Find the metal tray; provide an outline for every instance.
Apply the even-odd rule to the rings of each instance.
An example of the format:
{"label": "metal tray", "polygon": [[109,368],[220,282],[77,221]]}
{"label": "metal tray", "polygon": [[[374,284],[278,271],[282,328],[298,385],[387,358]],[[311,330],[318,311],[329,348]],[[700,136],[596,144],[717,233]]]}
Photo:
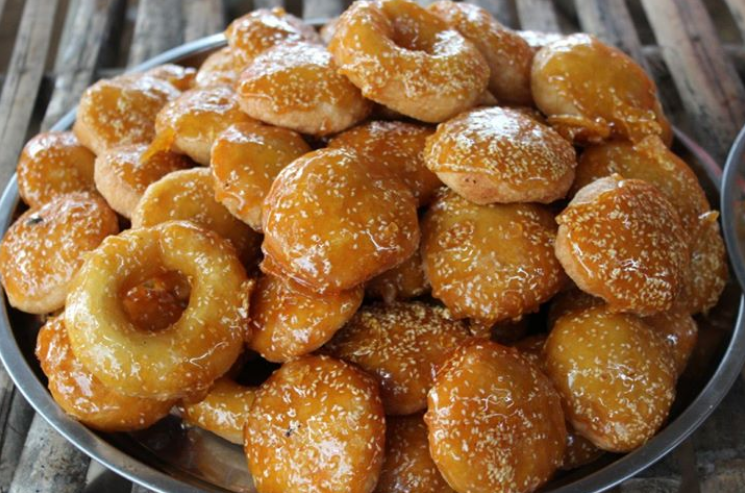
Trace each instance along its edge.
{"label": "metal tray", "polygon": [[[169,417],[147,430],[129,434],[105,434],[92,431],[67,416],[53,401],[46,388],[46,380],[34,355],[34,346],[39,324],[39,318],[16,311],[3,302],[0,307],[0,357],[15,384],[37,412],[73,444],[94,459],[132,481],[159,492],[255,492],[241,449],[199,429],[183,428],[177,417]],[[706,317],[699,318],[700,342],[688,369],[679,382],[678,394],[668,425],[643,447],[626,455],[608,454],[589,466],[557,476],[543,491],[558,493],[586,493],[603,491],[638,473],[661,458],[692,433],[712,412],[733,384],[745,361],[745,324],[743,320],[743,300],[739,287],[731,280],[718,306]],[[676,131],[675,149],[694,169],[713,204],[718,204],[721,170],[709,155],[683,134]],[[140,71],[168,62],[196,66],[211,52],[225,45],[223,35],[215,35],[169,50],[132,70]],[[13,176],[0,200],[0,232],[5,232],[23,206],[19,202],[16,180]],[[69,130],[75,118],[73,110],[54,126],[54,130]],[[724,203],[725,229],[731,236],[735,219]],[[733,260],[737,274],[745,276],[745,269],[739,257]],[[745,136],[740,142],[740,149],[745,148]],[[738,251],[730,240],[730,251]]]}

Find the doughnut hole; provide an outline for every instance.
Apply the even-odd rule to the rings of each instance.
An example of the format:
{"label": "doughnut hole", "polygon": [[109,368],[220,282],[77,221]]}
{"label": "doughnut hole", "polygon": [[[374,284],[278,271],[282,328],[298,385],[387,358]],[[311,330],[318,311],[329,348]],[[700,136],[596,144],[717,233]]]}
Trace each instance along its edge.
{"label": "doughnut hole", "polygon": [[125,284],[121,289],[120,294],[124,311],[129,321],[139,330],[155,332],[168,328],[179,320],[183,312],[189,304],[191,287],[187,278],[182,274],[176,271],[170,271],[157,275],[133,286]]}

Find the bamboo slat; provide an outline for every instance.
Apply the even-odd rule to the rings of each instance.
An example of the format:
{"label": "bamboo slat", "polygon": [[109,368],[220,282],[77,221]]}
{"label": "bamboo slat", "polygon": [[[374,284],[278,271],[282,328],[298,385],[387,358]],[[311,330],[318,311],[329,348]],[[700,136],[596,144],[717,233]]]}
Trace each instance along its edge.
{"label": "bamboo slat", "polygon": [[745,1],[741,0],[725,0],[743,38],[745,41]]}
{"label": "bamboo slat", "polygon": [[137,17],[128,62],[130,67],[141,63],[158,54],[182,43],[184,39],[184,34],[182,29],[183,17],[182,4],[181,0],[140,0],[137,11]]}
{"label": "bamboo slat", "polygon": [[520,23],[522,29],[550,32],[561,32],[558,15],[554,3],[550,0],[516,0],[517,13]]}
{"label": "bamboo slat", "polygon": [[222,0],[193,0],[188,2],[184,2],[183,6],[185,23],[184,28],[184,41],[189,42],[224,30],[226,21],[224,6]]}

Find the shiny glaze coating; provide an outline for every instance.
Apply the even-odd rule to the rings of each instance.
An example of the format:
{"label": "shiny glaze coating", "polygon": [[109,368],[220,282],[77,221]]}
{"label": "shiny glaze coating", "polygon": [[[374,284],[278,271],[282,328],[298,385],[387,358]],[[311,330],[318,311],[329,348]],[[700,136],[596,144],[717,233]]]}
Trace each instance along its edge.
{"label": "shiny glaze coating", "polygon": [[680,376],[684,371],[696,345],[698,338],[698,327],[696,322],[686,311],[678,309],[673,310],[644,318],[644,321],[656,331],[658,335],[662,336],[670,349],[675,364],[676,376]]}
{"label": "shiny glaze coating", "polygon": [[502,25],[486,10],[476,5],[464,3],[458,3],[448,0],[441,0],[429,6],[428,10],[444,20],[448,26],[455,29],[476,47],[488,63],[490,74],[488,89],[499,101],[509,104],[524,105],[532,105],[530,81],[531,67],[534,53],[530,46],[518,34]]}
{"label": "shiny glaze coating", "polygon": [[410,0],[384,0],[375,2],[362,0],[356,2],[341,16],[329,48],[341,72],[360,88],[364,96],[412,118],[433,123],[444,121],[473,106],[486,88],[489,77],[489,69],[485,59],[471,43],[437,16]]}
{"label": "shiny glaze coating", "polygon": [[436,133],[428,139],[424,155],[427,167],[452,189],[469,200],[478,204],[524,202],[549,203],[564,197],[574,180],[576,157],[573,146],[552,129],[521,111],[508,108],[492,107],[473,110],[462,114],[438,126]]}
{"label": "shiny glaze coating", "polygon": [[148,145],[142,144],[132,144],[112,148],[99,155],[96,159],[94,176],[97,189],[115,211],[127,218],[131,218],[134,210],[148,186],[171,172],[191,167],[191,161],[180,155],[166,151],[159,151],[145,157]]}
{"label": "shiny glaze coating", "polygon": [[669,348],[662,338],[643,320],[633,315],[611,313],[605,305],[567,314],[557,320],[544,348],[547,372],[560,394],[568,419],[576,431],[602,449],[615,452],[627,452],[640,446],[653,436],[666,419],[675,395],[675,363]]}
{"label": "shiny glaze coating", "polygon": [[654,82],[634,60],[620,50],[602,43],[592,36],[585,34],[574,34],[549,44],[535,55],[531,73],[531,84],[533,96],[538,107],[559,132],[576,142],[582,143],[603,141],[613,136],[637,141],[648,135],[663,135],[668,124],[661,112]]}
{"label": "shiny glaze coating", "polygon": [[548,379],[538,368],[515,349],[505,347],[493,342],[477,339],[463,345],[450,357],[438,373],[428,397],[428,410],[425,417],[429,432],[430,452],[440,471],[453,489],[460,493],[491,493],[495,491],[517,493],[532,492],[546,482],[561,464],[566,446],[566,430],[559,397]]}
{"label": "shiny glaze coating", "polygon": [[88,88],[81,97],[77,111],[77,118],[73,127],[74,132],[82,144],[98,155],[115,146],[130,144],[147,144],[155,137],[155,119],[157,114],[167,102],[179,96],[181,92],[170,83],[157,78],[141,74],[128,74],[109,79],[100,80]]}
{"label": "shiny glaze coating", "polygon": [[237,99],[232,89],[222,86],[214,87],[193,89],[184,93],[174,100],[166,104],[156,117],[155,127],[157,136],[154,147],[187,155],[199,164],[209,165],[212,145],[218,135],[232,124],[252,121],[240,108]]}
{"label": "shiny glaze coating", "polygon": [[186,67],[174,64],[164,64],[146,71],[145,75],[168,82],[180,91],[186,91],[192,88],[195,82],[197,70],[191,67]]}
{"label": "shiny glaze coating", "polygon": [[[247,321],[250,287],[244,270],[230,245],[214,233],[186,221],[173,221],[151,228],[129,230],[119,235],[107,238],[98,249],[88,255],[75,280],[68,296],[65,320],[73,350],[81,362],[106,385],[126,395],[166,399],[183,397],[209,387],[215,379],[226,373],[242,351]],[[175,270],[187,278],[191,287],[189,304],[180,318],[168,328],[155,332],[139,330],[126,315],[122,306],[121,293],[153,276]]]}
{"label": "shiny glaze coating", "polygon": [[257,257],[260,236],[247,225],[237,219],[222,205],[214,199],[213,182],[210,170],[206,168],[195,168],[170,173],[147,188],[132,215],[132,228],[150,227],[170,220],[187,220],[214,231],[229,240],[245,263],[249,264]]}
{"label": "shiny glaze coating", "polygon": [[451,191],[444,191],[430,208],[422,223],[422,256],[427,276],[431,283],[433,296],[440,299],[457,318],[470,317],[488,324],[515,318],[536,309],[558,292],[565,278],[560,265],[553,252],[556,227],[552,214],[541,206],[533,204],[496,204],[481,206],[470,202]]}
{"label": "shiny glaze coating", "polygon": [[11,306],[29,313],[41,314],[55,311],[63,307],[71,281],[82,264],[86,254],[97,247],[108,236],[119,232],[117,217],[101,197],[85,192],[77,192],[56,197],[38,209],[32,209],[21,215],[5,234],[0,247],[0,273],[4,290]]}
{"label": "shiny glaze coating", "polygon": [[415,302],[365,306],[334,337],[323,349],[327,353],[357,365],[378,379],[381,385],[381,394],[387,415],[408,415],[425,410],[427,405],[426,399],[437,369],[456,346],[470,336],[464,322],[450,320],[445,309]]}
{"label": "shiny glaze coating", "polygon": [[380,165],[399,177],[410,189],[417,200],[420,206],[428,204],[433,197],[435,192],[442,184],[435,174],[426,168],[423,157],[426,140],[434,131],[431,127],[398,121],[372,121],[349,130],[337,136],[330,141],[328,147],[349,149],[373,160],[376,165]]}
{"label": "shiny glaze coating", "polygon": [[231,47],[225,47],[210,54],[200,66],[196,75],[194,87],[201,88],[205,88],[217,86],[224,86],[232,89],[237,81],[239,73],[236,68]]}
{"label": "shiny glaze coating", "polygon": [[633,179],[626,180],[617,175],[597,180],[579,191],[569,205],[556,219],[560,226],[556,242],[556,255],[567,273],[583,291],[602,298],[608,303],[611,310],[649,315],[670,309],[676,296],[683,284],[689,263],[689,246],[677,212],[660,190],[645,181]]}
{"label": "shiny glaze coating", "polygon": [[307,134],[318,135],[328,135],[342,131],[365,119],[372,110],[372,104],[363,98],[359,90],[345,77],[339,73],[330,53],[324,46],[310,43],[281,44],[259,55],[241,74],[236,89],[242,109],[250,116],[261,121]]}
{"label": "shiny glaze coating", "polygon": [[212,147],[211,168],[214,181],[215,198],[235,216],[257,231],[261,231],[262,204],[274,180],[281,170],[295,159],[310,151],[310,147],[300,135],[290,130],[266,125],[256,122],[234,124],[217,136]]}
{"label": "shiny glaze coating", "polygon": [[27,142],[23,149],[16,168],[19,194],[22,200],[31,207],[40,207],[54,198],[63,194],[82,191],[95,192],[93,177],[95,155],[80,143],[73,132],[45,132],[35,136]]}
{"label": "shiny glaze coating", "polygon": [[427,428],[420,414],[408,416],[394,417],[386,416],[386,454],[379,480],[374,493],[454,493],[443,478],[429,454]]}
{"label": "shiny glaze coating", "polygon": [[259,389],[245,429],[244,444],[249,466],[257,491],[264,493],[284,493],[292,491],[301,491],[309,493],[370,493],[375,489],[384,457],[385,435],[385,420],[377,386],[373,379],[349,364],[323,356],[307,356],[287,363],[274,373]]}
{"label": "shiny glaze coating", "polygon": [[392,303],[396,301],[406,300],[420,296],[429,292],[430,288],[429,282],[426,277],[420,252],[417,250],[410,258],[397,266],[375,277],[366,284],[365,293],[368,297],[382,300],[387,303]]}
{"label": "shiny glaze coating", "polygon": [[330,340],[333,336],[354,314],[362,303],[364,292],[361,286],[336,294],[320,294],[306,291],[291,281],[271,276],[261,276],[258,281],[252,297],[250,316],[252,332],[249,347],[271,362],[283,362],[314,351]]}
{"label": "shiny glaze coating", "polygon": [[350,289],[403,262],[413,254],[419,243],[419,231],[415,199],[403,182],[354,153],[339,149],[322,149],[308,154],[296,160],[279,174],[265,200],[263,214],[264,241],[262,247],[265,255],[262,270],[275,275],[285,275],[313,290],[338,292]]}
{"label": "shiny glaze coating", "polygon": [[229,26],[225,33],[230,48],[232,52],[236,70],[240,72],[244,69],[261,53],[279,44],[285,44],[301,42],[321,43],[320,38],[313,27],[303,23],[301,19],[289,14],[282,8],[274,8],[272,9],[258,9],[234,20]]}
{"label": "shiny glaze coating", "polygon": [[106,386],[81,364],[71,349],[63,315],[48,321],[41,329],[37,338],[36,355],[48,380],[48,388],[55,401],[64,411],[75,419],[94,429],[106,432],[119,432],[140,430],[148,427],[167,415],[177,401],[171,400],[159,400],[126,396]]}
{"label": "shiny glaze coating", "polygon": [[181,404],[181,418],[189,425],[196,426],[211,432],[234,444],[243,445],[243,430],[256,395],[256,388],[242,386],[228,378],[224,377],[216,381],[204,399],[197,403],[187,404]]}

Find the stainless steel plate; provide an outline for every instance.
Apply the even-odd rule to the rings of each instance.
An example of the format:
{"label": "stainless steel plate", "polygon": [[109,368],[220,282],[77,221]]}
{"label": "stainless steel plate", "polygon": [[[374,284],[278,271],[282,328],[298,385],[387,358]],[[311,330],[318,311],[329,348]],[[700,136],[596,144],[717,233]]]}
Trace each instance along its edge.
{"label": "stainless steel plate", "polygon": [[[46,380],[34,355],[34,348],[39,322],[38,318],[16,311],[3,302],[0,309],[0,356],[12,379],[37,412],[72,443],[96,460],[131,480],[158,492],[255,492],[241,449],[201,430],[182,427],[177,417],[170,417],[145,431],[128,434],[105,434],[92,431],[71,419],[56,405],[46,390]],[[678,387],[678,396],[668,425],[645,446],[627,455],[608,455],[591,465],[557,477],[545,490],[557,493],[600,492],[639,472],[661,458],[694,431],[718,405],[733,383],[745,361],[745,325],[743,321],[743,302],[740,291],[734,282],[730,282],[721,301],[708,317],[700,318],[700,344]],[[713,205],[718,204],[721,170],[705,152],[678,131],[675,150],[695,169]],[[171,50],[137,67],[133,71],[140,71],[168,62],[197,66],[209,52],[225,45],[224,36],[216,35]],[[0,231],[5,232],[22,207],[14,176],[0,200]],[[74,120],[73,111],[55,125],[54,130],[69,130]]]}

